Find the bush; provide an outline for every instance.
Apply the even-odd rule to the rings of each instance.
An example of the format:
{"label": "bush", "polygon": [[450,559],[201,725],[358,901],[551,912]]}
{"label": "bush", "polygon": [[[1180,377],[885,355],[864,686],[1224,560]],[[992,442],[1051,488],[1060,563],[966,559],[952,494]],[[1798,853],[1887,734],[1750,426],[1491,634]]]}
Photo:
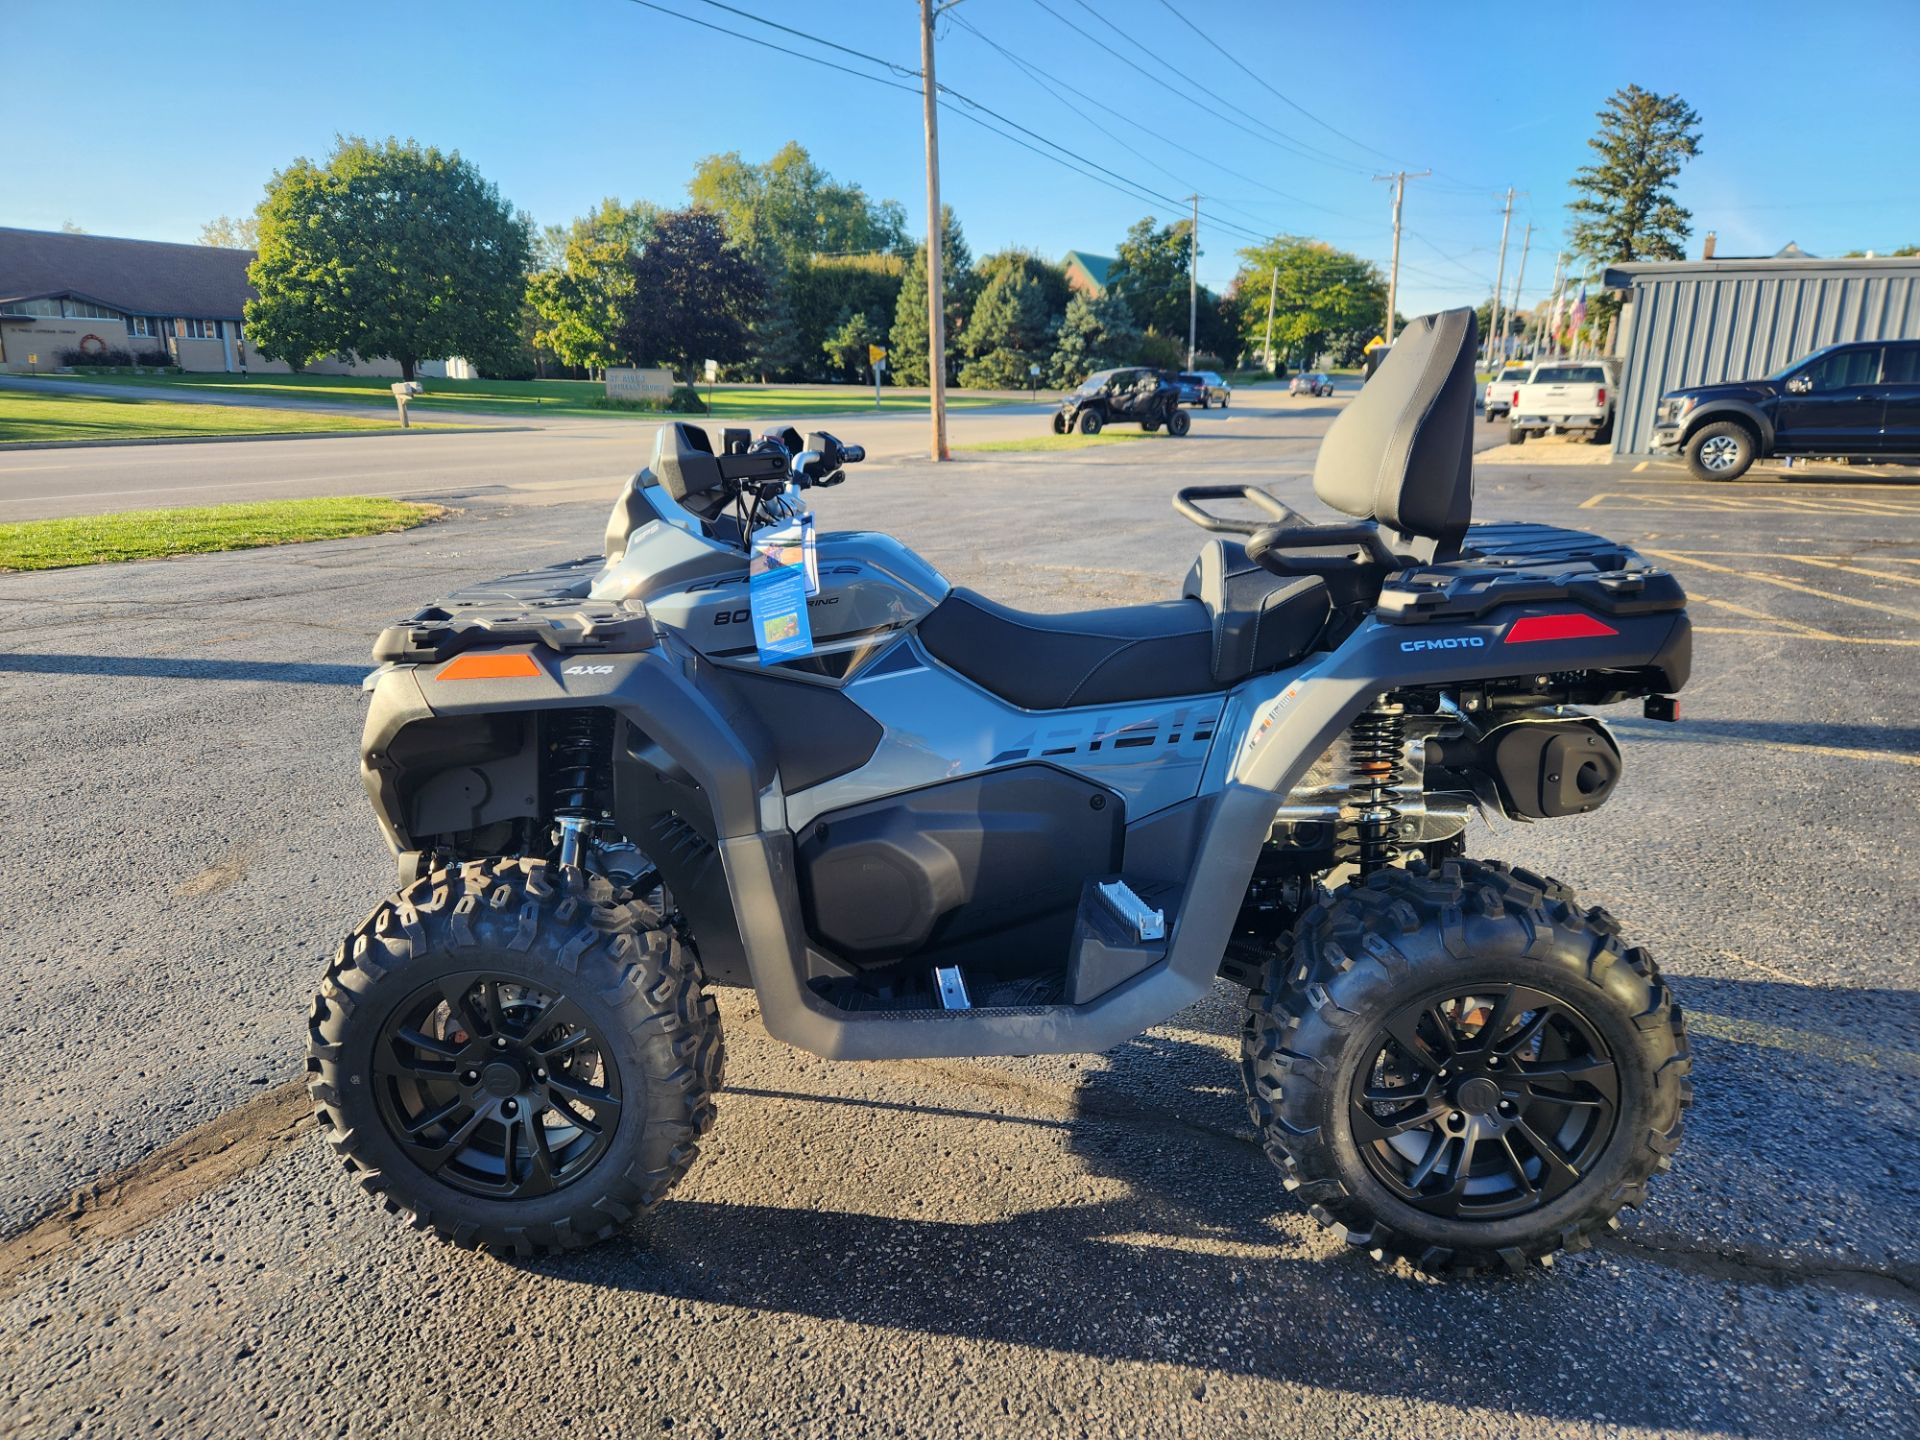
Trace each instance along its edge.
{"label": "bush", "polygon": [[666,403],[666,408],[670,413],[687,414],[707,414],[708,407],[697,389],[691,386],[682,385],[674,388]]}
{"label": "bush", "polygon": [[123,349],[106,349],[99,351],[68,349],[58,352],[57,358],[61,366],[69,368],[107,368],[130,367],[135,363],[131,354]]}
{"label": "bush", "polygon": [[156,368],[170,368],[173,364],[172,358],[166,350],[162,349],[142,353],[136,357],[135,363],[143,367]]}

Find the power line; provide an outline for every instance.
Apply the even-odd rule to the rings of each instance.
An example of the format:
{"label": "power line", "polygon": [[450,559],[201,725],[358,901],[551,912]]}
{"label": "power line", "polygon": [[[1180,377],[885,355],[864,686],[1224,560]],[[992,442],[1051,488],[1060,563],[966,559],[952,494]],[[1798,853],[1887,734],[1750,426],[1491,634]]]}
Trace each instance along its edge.
{"label": "power line", "polygon": [[1275,87],[1256,71],[1249,67],[1200,28],[1169,0],[1158,0],[1162,7],[1201,38],[1204,42],[1269,92],[1296,111],[1341,139],[1381,159],[1392,160],[1397,158],[1347,134],[1307,109]]}
{"label": "power line", "polygon": [[[1320,158],[1298,148],[1294,143],[1282,136],[1276,140],[1277,132],[1264,133],[1229,114],[1195,98],[1098,38],[1090,35],[1080,26],[1068,20],[1044,0],[1032,0],[1035,4],[1076,35],[1087,39],[1156,85],[1197,108],[1265,143],[1272,144],[1281,149],[1307,159]],[[1297,203],[1325,209],[1297,197],[1293,197]],[[1347,169],[1347,162],[1323,162],[1335,164]],[[1101,18],[1096,11],[1088,10],[1097,18]],[[1364,166],[1354,172],[1364,173]],[[1085,0],[1074,0],[1084,5]],[[1194,82],[1196,88],[1205,89]]]}
{"label": "power line", "polygon": [[[1023,140],[969,110],[943,101],[943,108],[1011,142],[1085,177],[1144,203],[1178,205],[1176,198],[1164,195],[1092,161],[1099,174],[1057,152],[1068,149],[962,94],[936,82],[936,91],[1034,137],[1054,149],[1047,150]],[[677,18],[715,32],[918,97],[922,93],[919,85],[909,85],[849,68],[834,61],[688,15],[649,0],[627,0],[632,4]],[[1257,242],[1270,238],[1262,233],[1213,217],[1217,225]],[[891,62],[837,45],[832,48],[893,70],[899,69]],[[773,22],[761,22],[811,40],[817,38]],[[719,7],[756,21],[761,18],[731,6]]]}

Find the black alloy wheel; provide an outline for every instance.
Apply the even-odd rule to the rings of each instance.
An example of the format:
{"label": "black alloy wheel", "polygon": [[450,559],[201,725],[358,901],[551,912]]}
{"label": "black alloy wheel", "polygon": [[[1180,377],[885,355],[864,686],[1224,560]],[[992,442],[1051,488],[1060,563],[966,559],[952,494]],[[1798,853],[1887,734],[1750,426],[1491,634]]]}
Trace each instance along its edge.
{"label": "black alloy wheel", "polygon": [[1489,1220],[1521,1215],[1549,1203],[1574,1186],[1611,1140],[1619,1109],[1619,1084],[1615,1061],[1599,1032],[1569,1003],[1537,989],[1509,984],[1476,987],[1472,993],[1432,995],[1400,1008],[1375,1035],[1375,1056],[1356,1071],[1350,1088],[1349,1115],[1355,1141],[1369,1170],[1399,1199],[1429,1214],[1450,1219]]}
{"label": "black alloy wheel", "polygon": [[377,1110],[390,1136],[410,1160],[443,1183],[471,1194],[498,1199],[523,1199],[546,1194],[578,1180],[596,1165],[607,1149],[623,1103],[619,1072],[607,1040],[568,996],[501,971],[448,974],[392,1010],[375,1043],[370,1064]]}

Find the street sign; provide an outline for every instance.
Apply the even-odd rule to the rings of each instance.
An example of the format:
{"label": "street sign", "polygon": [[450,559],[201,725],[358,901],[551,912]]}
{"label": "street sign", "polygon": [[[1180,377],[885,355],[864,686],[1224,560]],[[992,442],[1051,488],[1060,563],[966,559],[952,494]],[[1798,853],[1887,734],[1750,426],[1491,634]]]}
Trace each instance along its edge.
{"label": "street sign", "polygon": [[1377,334],[1364,348],[1363,353],[1370,353],[1376,349],[1385,347],[1387,343],[1382,336]]}
{"label": "street sign", "polygon": [[884,365],[888,354],[887,347],[869,343],[868,350],[869,363],[876,367]]}

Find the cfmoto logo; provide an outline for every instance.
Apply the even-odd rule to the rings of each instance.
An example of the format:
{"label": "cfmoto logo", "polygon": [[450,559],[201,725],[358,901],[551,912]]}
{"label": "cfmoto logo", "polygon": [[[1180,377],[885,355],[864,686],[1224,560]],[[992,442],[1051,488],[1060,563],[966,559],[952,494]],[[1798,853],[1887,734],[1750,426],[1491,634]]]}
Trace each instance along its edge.
{"label": "cfmoto logo", "polygon": [[1483,636],[1461,636],[1432,639],[1420,639],[1401,642],[1399,648],[1404,652],[1439,651],[1476,648],[1483,648],[1487,642]]}

